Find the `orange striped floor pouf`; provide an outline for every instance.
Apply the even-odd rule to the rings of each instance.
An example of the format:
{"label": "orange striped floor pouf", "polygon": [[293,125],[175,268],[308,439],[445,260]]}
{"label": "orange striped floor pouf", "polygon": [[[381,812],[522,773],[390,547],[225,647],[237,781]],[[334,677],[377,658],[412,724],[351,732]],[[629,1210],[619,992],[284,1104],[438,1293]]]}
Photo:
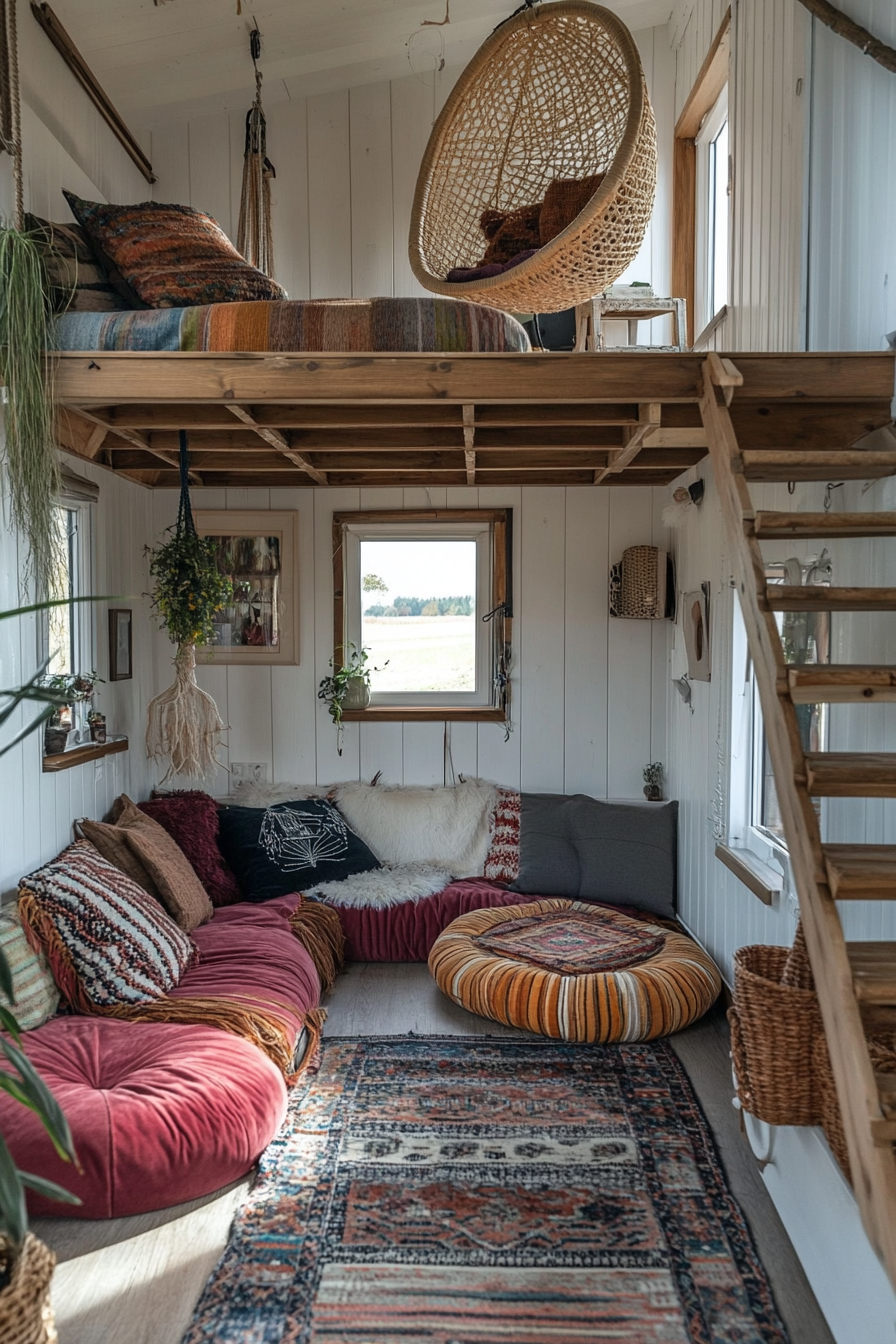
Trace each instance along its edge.
{"label": "orange striped floor pouf", "polygon": [[721,975],[712,960],[693,940],[679,930],[578,901],[552,899],[521,905],[480,910],[458,917],[438,938],[429,956],[429,968],[441,990],[462,1007],[503,1024],[568,1041],[601,1043],[649,1040],[678,1031],[705,1014],[721,990]]}

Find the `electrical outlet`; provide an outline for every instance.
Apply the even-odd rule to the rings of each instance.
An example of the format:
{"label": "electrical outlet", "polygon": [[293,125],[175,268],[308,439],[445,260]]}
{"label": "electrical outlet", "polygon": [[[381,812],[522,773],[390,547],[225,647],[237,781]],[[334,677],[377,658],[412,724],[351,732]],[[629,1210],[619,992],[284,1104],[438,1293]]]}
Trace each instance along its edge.
{"label": "electrical outlet", "polygon": [[267,762],[262,762],[258,763],[248,763],[247,768],[247,778],[252,782],[258,784],[266,783],[268,780],[268,766]]}

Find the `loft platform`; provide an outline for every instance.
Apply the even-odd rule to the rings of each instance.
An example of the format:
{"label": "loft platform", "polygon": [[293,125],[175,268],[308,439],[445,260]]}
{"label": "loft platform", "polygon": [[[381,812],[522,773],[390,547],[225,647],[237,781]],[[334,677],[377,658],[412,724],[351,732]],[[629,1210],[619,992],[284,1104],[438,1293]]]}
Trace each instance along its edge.
{"label": "loft platform", "polygon": [[[194,483],[212,487],[548,485],[665,485],[707,455],[707,437],[700,411],[705,353],[408,354],[86,353],[58,355],[59,441],[67,451],[155,489],[176,487],[178,430],[189,430]],[[726,386],[732,421],[749,470],[761,474],[766,460],[779,474],[772,479],[803,479],[800,470],[824,471],[827,452],[835,475],[842,470],[843,452],[857,443],[855,472],[867,477],[896,474],[896,441],[886,435],[860,445],[867,434],[890,423],[895,378],[892,352],[815,354],[738,354],[708,357],[723,370],[731,360],[743,382]]]}

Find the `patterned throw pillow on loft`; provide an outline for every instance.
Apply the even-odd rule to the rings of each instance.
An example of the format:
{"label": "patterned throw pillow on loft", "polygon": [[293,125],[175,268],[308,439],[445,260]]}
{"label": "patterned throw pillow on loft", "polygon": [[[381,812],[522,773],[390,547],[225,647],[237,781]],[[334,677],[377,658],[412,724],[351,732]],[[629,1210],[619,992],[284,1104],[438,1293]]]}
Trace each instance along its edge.
{"label": "patterned throw pillow on loft", "polygon": [[187,206],[150,202],[128,205],[111,205],[84,200],[67,191],[63,192],[76,219],[104,255],[109,257],[141,300],[153,308],[173,308],[251,300],[277,300],[287,298],[284,289],[242,257],[213,218]]}
{"label": "patterned throw pillow on loft", "polygon": [[72,1007],[85,1013],[122,1004],[148,1003],[165,996],[176,986],[184,972],[199,959],[195,945],[153,898],[102,856],[88,840],[78,840],[50,862],[19,883],[19,913],[30,940],[45,950],[61,993]]}

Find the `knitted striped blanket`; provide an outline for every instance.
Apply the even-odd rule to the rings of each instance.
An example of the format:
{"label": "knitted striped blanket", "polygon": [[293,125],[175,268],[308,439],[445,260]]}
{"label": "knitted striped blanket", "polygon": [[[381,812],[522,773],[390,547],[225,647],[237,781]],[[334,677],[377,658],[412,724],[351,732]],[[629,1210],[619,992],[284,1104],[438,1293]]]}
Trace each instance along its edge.
{"label": "knitted striped blanket", "polygon": [[510,314],[467,301],[435,297],[233,302],[200,307],[109,312],[69,312],[56,319],[56,347],[62,351],[279,352],[525,352],[531,348],[524,328]]}

